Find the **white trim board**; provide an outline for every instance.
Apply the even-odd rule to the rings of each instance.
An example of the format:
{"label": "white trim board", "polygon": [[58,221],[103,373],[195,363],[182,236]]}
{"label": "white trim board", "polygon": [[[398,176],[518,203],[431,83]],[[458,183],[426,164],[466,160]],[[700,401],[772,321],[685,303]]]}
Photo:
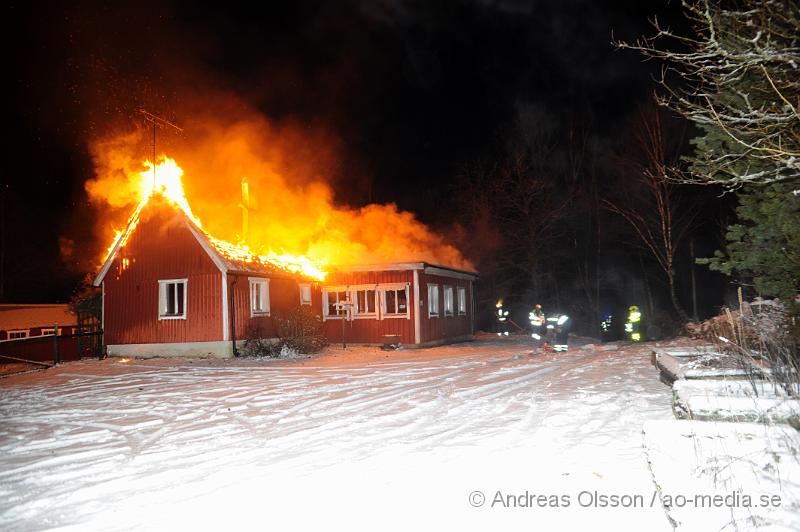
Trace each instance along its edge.
{"label": "white trim board", "polygon": [[414,301],[415,308],[414,313],[414,334],[415,344],[421,344],[421,315],[422,302],[420,299],[419,273],[416,269],[413,273]]}
{"label": "white trim board", "polygon": [[444,268],[432,266],[426,266],[424,269],[424,273],[426,274],[452,278],[472,281],[477,278],[477,274],[472,274],[464,272],[451,270]]}
{"label": "white trim board", "polygon": [[184,216],[184,220],[189,229],[214,263],[221,272],[227,273],[228,269],[227,266],[222,258],[213,248],[195,226]]}
{"label": "white trim board", "polygon": [[444,266],[434,265],[424,262],[399,262],[397,263],[390,263],[340,266],[333,267],[332,271],[345,273],[350,272],[381,271],[412,271],[423,270],[427,273],[469,280],[473,280],[478,278],[478,273],[461,270]]}
{"label": "white trim board", "polygon": [[227,275],[226,271],[221,273],[222,279],[222,284],[221,288],[222,298],[222,323],[223,341],[229,341],[230,337],[229,314],[228,287]]}

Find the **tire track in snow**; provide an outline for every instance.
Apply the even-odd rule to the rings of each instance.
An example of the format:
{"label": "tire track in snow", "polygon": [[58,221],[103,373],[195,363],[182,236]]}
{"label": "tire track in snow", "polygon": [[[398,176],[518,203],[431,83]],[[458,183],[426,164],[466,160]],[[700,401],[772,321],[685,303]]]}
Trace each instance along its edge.
{"label": "tire track in snow", "polygon": [[[619,382],[643,382],[644,363],[615,354],[578,352],[560,356],[530,355],[529,345],[498,345],[448,349],[454,356],[396,362],[380,362],[336,367],[316,366],[200,363],[158,367],[144,363],[126,368],[95,363],[81,365],[90,375],[74,372],[53,375],[51,381],[29,378],[25,386],[1,388],[0,452],[0,472],[0,523],[10,528],[43,528],[39,510],[45,505],[60,519],[46,526],[82,522],[73,507],[102,500],[111,509],[145,493],[163,493],[168,501],[181,499],[169,491],[174,485],[207,491],[206,477],[222,471],[279,471],[311,476],[318,468],[379,456],[388,447],[415,453],[437,451],[450,447],[474,447],[500,436],[505,445],[541,445],[545,436],[560,446],[603,431],[625,435],[644,410],[658,411],[647,397],[641,405],[632,400],[637,392],[619,392]],[[626,449],[627,441],[595,446],[599,454],[611,451],[638,459]],[[610,403],[630,406],[631,420],[612,421]],[[580,464],[577,452],[565,451],[565,464]],[[48,453],[55,453],[61,459],[49,459]],[[122,373],[103,375],[104,369]]]}

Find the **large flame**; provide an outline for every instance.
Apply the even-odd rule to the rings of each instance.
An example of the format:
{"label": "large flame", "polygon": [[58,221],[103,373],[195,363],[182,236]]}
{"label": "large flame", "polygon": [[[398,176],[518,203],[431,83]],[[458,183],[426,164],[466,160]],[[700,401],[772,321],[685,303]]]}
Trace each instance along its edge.
{"label": "large flame", "polygon": [[214,237],[205,231],[199,218],[194,215],[185,194],[182,180],[183,170],[172,158],[162,155],[155,164],[147,159],[142,165],[147,169],[139,173],[138,191],[141,197],[136,208],[130,217],[125,230],[115,229],[114,241],[107,249],[104,262],[115,249],[123,247],[139,221],[141,211],[154,195],[159,195],[184,213],[205,235],[208,240],[220,254],[235,261],[276,266],[292,273],[298,273],[323,281],[327,273],[323,269],[323,265],[312,261],[306,257],[271,251],[264,256],[252,251],[246,243],[233,244]]}
{"label": "large flame", "polygon": [[338,154],[337,140],[291,124],[277,126],[248,108],[238,111],[232,107],[211,116],[199,110],[188,114],[182,123],[189,135],[161,135],[162,154],[157,157],[155,172],[151,161],[142,163],[142,154],[151,148],[152,137],[147,129],[105,134],[90,143],[96,174],[85,184],[88,195],[99,214],[96,230],[102,242],[114,241],[106,256],[117,246],[125,246],[125,237],[138,222],[140,211],[154,194],[166,198],[194,222],[220,254],[239,262],[275,265],[319,279],[338,266],[414,262],[425,262],[469,270],[473,267],[456,249],[455,242],[431,230],[410,212],[399,209],[395,204],[367,204],[356,208],[337,203],[337,197],[362,205],[372,180],[356,165],[343,166]]}

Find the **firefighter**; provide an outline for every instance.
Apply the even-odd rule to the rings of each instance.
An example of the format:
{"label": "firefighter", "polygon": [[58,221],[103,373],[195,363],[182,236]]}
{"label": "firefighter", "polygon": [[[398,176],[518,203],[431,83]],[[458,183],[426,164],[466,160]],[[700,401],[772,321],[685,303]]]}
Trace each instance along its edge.
{"label": "firefighter", "polygon": [[571,325],[571,319],[565,314],[557,313],[547,317],[545,321],[546,325],[546,333],[545,350],[551,350],[559,352],[566,352],[568,349],[568,336]]}
{"label": "firefighter", "polygon": [[642,314],[638,306],[634,305],[630,307],[629,306],[627,320],[625,324],[625,333],[629,340],[633,342],[638,342],[642,340],[641,327]]}
{"label": "firefighter", "polygon": [[568,337],[571,326],[571,319],[565,314],[561,314],[556,317],[554,325],[554,337],[553,350],[557,352],[566,352],[568,349]]}
{"label": "firefighter", "polygon": [[600,323],[601,337],[603,341],[608,341],[612,339],[613,329],[612,330],[614,318],[612,312],[605,312],[602,320]]}
{"label": "firefighter", "polygon": [[529,312],[529,317],[532,328],[532,332],[531,336],[535,340],[536,344],[542,344],[544,340],[543,339],[545,335],[545,315],[540,304],[536,304],[533,311]]}
{"label": "firefighter", "polygon": [[509,312],[503,308],[503,302],[501,298],[496,304],[496,311],[495,316],[498,336],[509,336],[509,325],[508,320]]}

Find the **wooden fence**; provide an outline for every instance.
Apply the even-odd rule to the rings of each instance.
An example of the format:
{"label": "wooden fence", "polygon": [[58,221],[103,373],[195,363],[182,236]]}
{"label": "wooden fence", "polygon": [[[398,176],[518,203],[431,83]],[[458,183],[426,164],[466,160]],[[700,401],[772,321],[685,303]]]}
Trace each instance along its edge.
{"label": "wooden fence", "polygon": [[88,357],[103,357],[102,340],[102,331],[92,331],[63,335],[57,334],[0,341],[0,362],[28,362],[53,364]]}

